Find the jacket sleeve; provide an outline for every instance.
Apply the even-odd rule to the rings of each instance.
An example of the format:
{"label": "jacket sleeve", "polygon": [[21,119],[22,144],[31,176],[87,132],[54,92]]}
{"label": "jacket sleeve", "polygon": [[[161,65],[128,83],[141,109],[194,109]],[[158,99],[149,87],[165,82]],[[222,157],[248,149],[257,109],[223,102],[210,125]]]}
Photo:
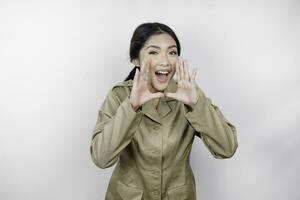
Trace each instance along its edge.
{"label": "jacket sleeve", "polygon": [[129,97],[126,98],[121,102],[114,91],[111,90],[102,105],[98,113],[98,118],[95,126],[93,130],[92,140],[91,142],[90,151],[93,162],[99,167],[104,169],[111,166],[118,160],[118,156],[123,149],[130,143],[134,135],[139,123],[141,119],[142,114],[139,109],[136,113],[130,104]]}
{"label": "jacket sleeve", "polygon": [[197,86],[197,93],[199,96],[197,103],[193,106],[185,105],[186,112],[185,117],[196,132],[196,135],[201,138],[204,143],[214,157],[218,159],[222,159],[229,158],[233,156],[238,146],[237,138],[237,134],[235,126],[228,121],[224,116],[216,105],[212,104],[211,99],[206,97],[202,90]]}

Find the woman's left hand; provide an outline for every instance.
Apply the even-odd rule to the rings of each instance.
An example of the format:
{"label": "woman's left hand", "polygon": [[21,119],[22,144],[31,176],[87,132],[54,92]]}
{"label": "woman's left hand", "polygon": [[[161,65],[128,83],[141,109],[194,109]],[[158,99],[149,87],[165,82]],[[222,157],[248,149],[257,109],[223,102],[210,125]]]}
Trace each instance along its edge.
{"label": "woman's left hand", "polygon": [[176,74],[178,81],[178,87],[176,92],[174,93],[166,93],[165,95],[168,97],[176,99],[188,105],[195,105],[197,102],[198,98],[199,98],[197,94],[196,83],[195,78],[196,80],[196,72],[197,74],[195,67],[190,77],[187,62],[187,60],[180,58],[179,58],[176,64]]}

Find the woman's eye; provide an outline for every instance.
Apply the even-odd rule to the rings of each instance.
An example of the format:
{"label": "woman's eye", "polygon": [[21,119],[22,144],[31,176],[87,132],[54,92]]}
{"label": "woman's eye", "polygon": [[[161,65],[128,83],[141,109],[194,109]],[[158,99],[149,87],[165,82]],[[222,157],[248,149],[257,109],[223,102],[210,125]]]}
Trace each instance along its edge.
{"label": "woman's eye", "polygon": [[171,51],[170,54],[173,55],[177,55],[177,51]]}
{"label": "woman's eye", "polygon": [[156,54],[158,53],[154,51],[150,51],[149,54]]}

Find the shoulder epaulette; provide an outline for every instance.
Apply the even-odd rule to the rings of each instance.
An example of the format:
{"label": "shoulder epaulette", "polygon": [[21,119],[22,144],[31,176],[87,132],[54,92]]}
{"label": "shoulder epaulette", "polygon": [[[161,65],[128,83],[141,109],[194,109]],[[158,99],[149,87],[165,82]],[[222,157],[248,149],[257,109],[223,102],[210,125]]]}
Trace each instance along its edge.
{"label": "shoulder epaulette", "polygon": [[123,81],[115,84],[112,89],[114,89],[116,87],[124,87],[133,86],[133,80],[126,80],[128,81]]}

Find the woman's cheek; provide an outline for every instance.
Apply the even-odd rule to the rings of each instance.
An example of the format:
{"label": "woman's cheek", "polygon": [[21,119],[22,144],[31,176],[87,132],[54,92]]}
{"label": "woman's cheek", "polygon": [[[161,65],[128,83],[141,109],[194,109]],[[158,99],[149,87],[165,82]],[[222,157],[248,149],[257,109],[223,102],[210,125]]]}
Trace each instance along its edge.
{"label": "woman's cheek", "polygon": [[156,69],[154,64],[155,63],[151,62],[149,64],[149,73],[154,74]]}

